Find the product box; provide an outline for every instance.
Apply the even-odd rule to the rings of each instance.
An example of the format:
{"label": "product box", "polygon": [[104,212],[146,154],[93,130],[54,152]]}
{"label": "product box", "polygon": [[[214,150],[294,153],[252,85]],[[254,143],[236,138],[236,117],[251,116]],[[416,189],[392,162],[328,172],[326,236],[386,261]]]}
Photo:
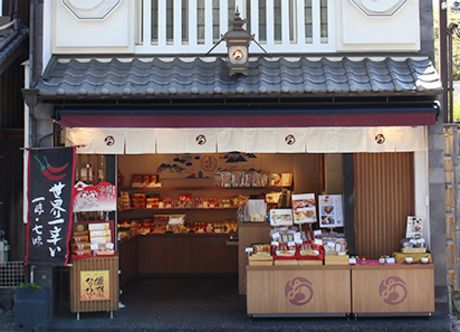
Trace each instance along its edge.
{"label": "product box", "polygon": [[111,236],[103,236],[99,237],[91,237],[91,243],[95,243],[100,244],[110,243],[112,240]]}
{"label": "product box", "polygon": [[108,223],[89,223],[88,226],[89,231],[98,230],[110,230],[110,224]]}
{"label": "product box", "polygon": [[325,265],[349,265],[349,255],[325,255]]}
{"label": "product box", "polygon": [[292,210],[290,209],[271,209],[270,212],[270,225],[274,227],[283,226],[289,226],[293,225]]}
{"label": "product box", "polygon": [[106,229],[102,230],[91,230],[90,233],[90,238],[97,237],[111,236],[111,231],[109,229]]}
{"label": "product box", "polygon": [[251,266],[272,266],[273,264],[273,259],[271,256],[263,255],[252,255],[248,257],[248,264]]}

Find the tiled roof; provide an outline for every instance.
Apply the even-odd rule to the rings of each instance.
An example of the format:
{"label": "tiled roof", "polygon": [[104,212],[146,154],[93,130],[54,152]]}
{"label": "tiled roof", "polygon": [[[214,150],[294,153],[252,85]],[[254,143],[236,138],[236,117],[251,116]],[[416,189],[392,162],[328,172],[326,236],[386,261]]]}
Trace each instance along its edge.
{"label": "tiled roof", "polygon": [[377,94],[391,95],[411,93],[433,95],[439,92],[441,88],[440,79],[431,61],[426,58],[396,58],[388,57],[379,59],[342,57],[331,58],[285,57],[278,58],[266,57],[255,57],[250,60],[249,72],[248,76],[228,76],[227,59],[223,57],[163,58],[154,57],[148,58],[110,58],[106,59],[54,57],[50,63],[43,78],[37,86],[42,96],[67,98],[78,97],[157,97],[212,96],[216,95],[229,96],[263,96],[296,95],[307,96],[312,95]]}
{"label": "tiled roof", "polygon": [[23,42],[27,39],[28,33],[26,28],[15,29],[12,27],[7,29],[0,34],[0,64],[4,62]]}

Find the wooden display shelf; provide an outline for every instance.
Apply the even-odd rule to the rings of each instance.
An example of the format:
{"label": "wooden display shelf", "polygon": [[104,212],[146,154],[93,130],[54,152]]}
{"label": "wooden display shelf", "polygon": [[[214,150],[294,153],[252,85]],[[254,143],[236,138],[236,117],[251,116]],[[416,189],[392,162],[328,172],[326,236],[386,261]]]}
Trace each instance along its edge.
{"label": "wooden display shelf", "polygon": [[118,213],[139,212],[167,212],[188,211],[197,211],[218,210],[235,210],[239,208],[240,207],[233,206],[235,207],[224,207],[202,208],[195,207],[181,208],[133,208],[121,210],[118,210]]}
{"label": "wooden display shelf", "polygon": [[349,267],[335,266],[310,266],[247,266],[247,314],[255,316],[264,316],[303,315],[307,316],[318,315],[344,315],[351,312],[351,276]]}
{"label": "wooden display shelf", "polygon": [[221,189],[228,190],[277,190],[288,189],[292,190],[294,188],[291,186],[280,187],[278,186],[251,187],[231,187],[209,186],[163,186],[165,187],[149,188],[135,188],[125,187],[117,189],[120,192],[131,192],[129,193],[137,192],[142,192],[146,193],[150,192],[169,191],[176,191],[199,190],[217,190]]}
{"label": "wooden display shelf", "polygon": [[434,266],[431,264],[392,264],[390,265],[358,265],[351,267],[352,275],[352,294],[353,312],[357,314],[388,314],[392,315],[403,314],[418,314],[429,315],[435,311],[434,282]]}

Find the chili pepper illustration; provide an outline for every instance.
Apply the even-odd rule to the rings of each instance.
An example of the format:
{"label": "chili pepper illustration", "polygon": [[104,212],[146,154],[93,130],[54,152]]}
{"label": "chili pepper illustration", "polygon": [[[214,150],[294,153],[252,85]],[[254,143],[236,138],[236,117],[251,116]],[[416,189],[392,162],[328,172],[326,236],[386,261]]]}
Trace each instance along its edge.
{"label": "chili pepper illustration", "polygon": [[[66,174],[53,174],[50,170],[49,168],[50,166],[48,162],[46,166],[39,160],[38,156],[34,156],[34,158],[39,165],[42,173],[47,179],[51,181],[55,181],[60,180],[64,178]],[[60,169],[60,168],[61,167],[57,168]]]}
{"label": "chili pepper illustration", "polygon": [[64,166],[58,167],[54,167],[50,165],[48,161],[46,156],[43,156],[43,158],[46,164],[47,169],[52,173],[62,173],[67,167],[69,163],[68,162],[63,165]]}

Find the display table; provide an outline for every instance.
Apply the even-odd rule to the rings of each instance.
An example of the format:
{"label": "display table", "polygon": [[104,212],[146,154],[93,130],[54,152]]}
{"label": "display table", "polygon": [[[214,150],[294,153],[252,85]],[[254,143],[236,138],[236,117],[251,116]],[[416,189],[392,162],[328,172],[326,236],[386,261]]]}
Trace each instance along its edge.
{"label": "display table", "polygon": [[358,265],[351,267],[352,275],[352,295],[353,313],[358,314],[425,314],[429,315],[434,312],[435,308],[434,289],[434,266],[431,264],[424,265],[418,264],[409,265],[405,264],[397,264],[393,265]]}
{"label": "display table", "polygon": [[307,316],[322,315],[336,315],[347,314],[351,312],[351,285],[350,268],[346,266],[247,266],[247,314],[254,316],[276,316],[303,315]]}

